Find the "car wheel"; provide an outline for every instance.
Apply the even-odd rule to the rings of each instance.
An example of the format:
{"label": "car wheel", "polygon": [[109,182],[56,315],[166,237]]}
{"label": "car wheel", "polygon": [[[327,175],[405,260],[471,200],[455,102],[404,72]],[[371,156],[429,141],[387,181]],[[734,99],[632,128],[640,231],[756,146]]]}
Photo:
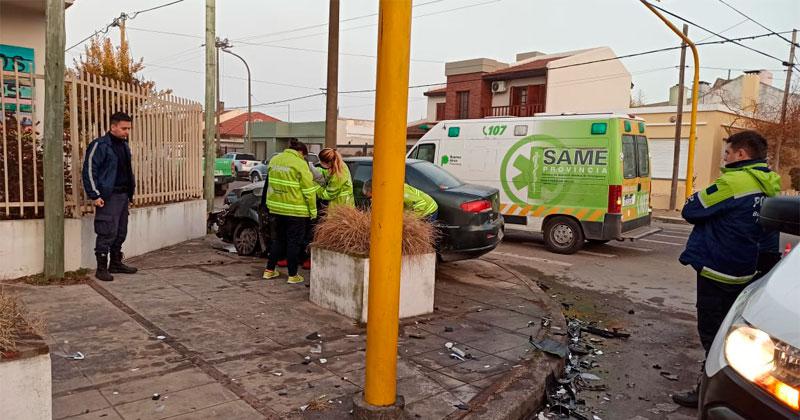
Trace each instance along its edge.
{"label": "car wheel", "polygon": [[237,227],[234,233],[233,242],[238,255],[243,256],[250,256],[255,254],[260,247],[259,243],[258,228],[254,223],[248,222],[242,222]]}
{"label": "car wheel", "polygon": [[555,217],[547,221],[544,228],[544,239],[546,248],[552,252],[563,254],[573,254],[579,251],[583,247],[584,241],[584,236],[581,228],[576,220],[566,217]]}
{"label": "car wheel", "polygon": [[261,178],[260,173],[255,172],[251,174],[250,179],[250,180],[252,183],[261,181]]}

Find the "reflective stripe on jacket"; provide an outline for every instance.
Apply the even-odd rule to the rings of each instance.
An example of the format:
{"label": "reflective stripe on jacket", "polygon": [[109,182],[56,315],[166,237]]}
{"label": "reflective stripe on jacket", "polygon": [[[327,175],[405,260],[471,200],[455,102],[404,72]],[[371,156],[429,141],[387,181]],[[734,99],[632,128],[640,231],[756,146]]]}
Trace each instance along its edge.
{"label": "reflective stripe on jacket", "polygon": [[404,208],[415,213],[421,217],[425,217],[435,213],[438,209],[438,205],[432,197],[425,193],[407,184],[404,184],[404,194],[403,196]]}
{"label": "reflective stripe on jacket", "polygon": [[308,165],[300,152],[292,149],[287,149],[272,158],[269,162],[267,170],[268,182],[266,197],[266,204],[271,214],[288,216],[317,218],[316,197],[320,187],[314,181]]}
{"label": "reflective stripe on jacket", "polygon": [[329,170],[321,169],[326,179],[326,186],[320,190],[319,198],[330,202],[329,206],[332,208],[338,205],[343,205],[354,206],[355,204],[353,193],[353,186],[351,176],[347,165],[342,165],[342,172],[335,175],[330,174]]}

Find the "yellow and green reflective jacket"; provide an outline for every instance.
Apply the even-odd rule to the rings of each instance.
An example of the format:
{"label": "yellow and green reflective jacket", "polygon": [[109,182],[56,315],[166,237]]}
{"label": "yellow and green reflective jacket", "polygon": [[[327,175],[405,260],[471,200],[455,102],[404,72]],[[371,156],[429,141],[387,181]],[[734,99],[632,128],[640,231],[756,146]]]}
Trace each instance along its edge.
{"label": "yellow and green reflective jacket", "polygon": [[404,208],[417,214],[418,216],[423,217],[429,216],[438,210],[438,205],[429,195],[407,184],[404,184],[404,193],[403,198]]}
{"label": "yellow and green reflective jacket", "polygon": [[331,208],[340,205],[354,206],[353,186],[351,176],[347,165],[342,165],[342,172],[333,176],[328,169],[321,169],[326,181],[326,186],[320,190],[319,198],[329,201]]}
{"label": "yellow and green reflective jacket", "polygon": [[300,152],[292,149],[287,149],[269,160],[267,172],[268,176],[268,183],[266,195],[266,204],[271,214],[288,216],[316,218],[317,214],[316,199],[320,186],[314,182],[308,164]]}

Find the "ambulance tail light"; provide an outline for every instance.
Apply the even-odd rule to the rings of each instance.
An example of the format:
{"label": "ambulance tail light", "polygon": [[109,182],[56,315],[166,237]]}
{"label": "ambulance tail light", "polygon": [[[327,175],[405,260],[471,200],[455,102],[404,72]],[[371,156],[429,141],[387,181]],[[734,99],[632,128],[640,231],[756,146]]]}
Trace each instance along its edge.
{"label": "ambulance tail light", "polygon": [[480,200],[465,202],[460,205],[460,208],[464,211],[470,213],[481,213],[493,210],[492,209],[492,205],[490,201],[483,199],[485,200]]}
{"label": "ambulance tail light", "polygon": [[609,185],[608,202],[608,213],[612,213],[619,214],[622,212],[622,185]]}

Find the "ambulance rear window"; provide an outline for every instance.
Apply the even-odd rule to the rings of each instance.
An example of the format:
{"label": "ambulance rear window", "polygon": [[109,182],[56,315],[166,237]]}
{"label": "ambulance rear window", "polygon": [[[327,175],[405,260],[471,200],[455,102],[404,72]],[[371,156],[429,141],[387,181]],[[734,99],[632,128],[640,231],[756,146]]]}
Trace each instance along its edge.
{"label": "ambulance rear window", "polygon": [[627,179],[637,178],[637,160],[636,145],[633,136],[623,135],[622,138],[623,168],[623,177]]}

